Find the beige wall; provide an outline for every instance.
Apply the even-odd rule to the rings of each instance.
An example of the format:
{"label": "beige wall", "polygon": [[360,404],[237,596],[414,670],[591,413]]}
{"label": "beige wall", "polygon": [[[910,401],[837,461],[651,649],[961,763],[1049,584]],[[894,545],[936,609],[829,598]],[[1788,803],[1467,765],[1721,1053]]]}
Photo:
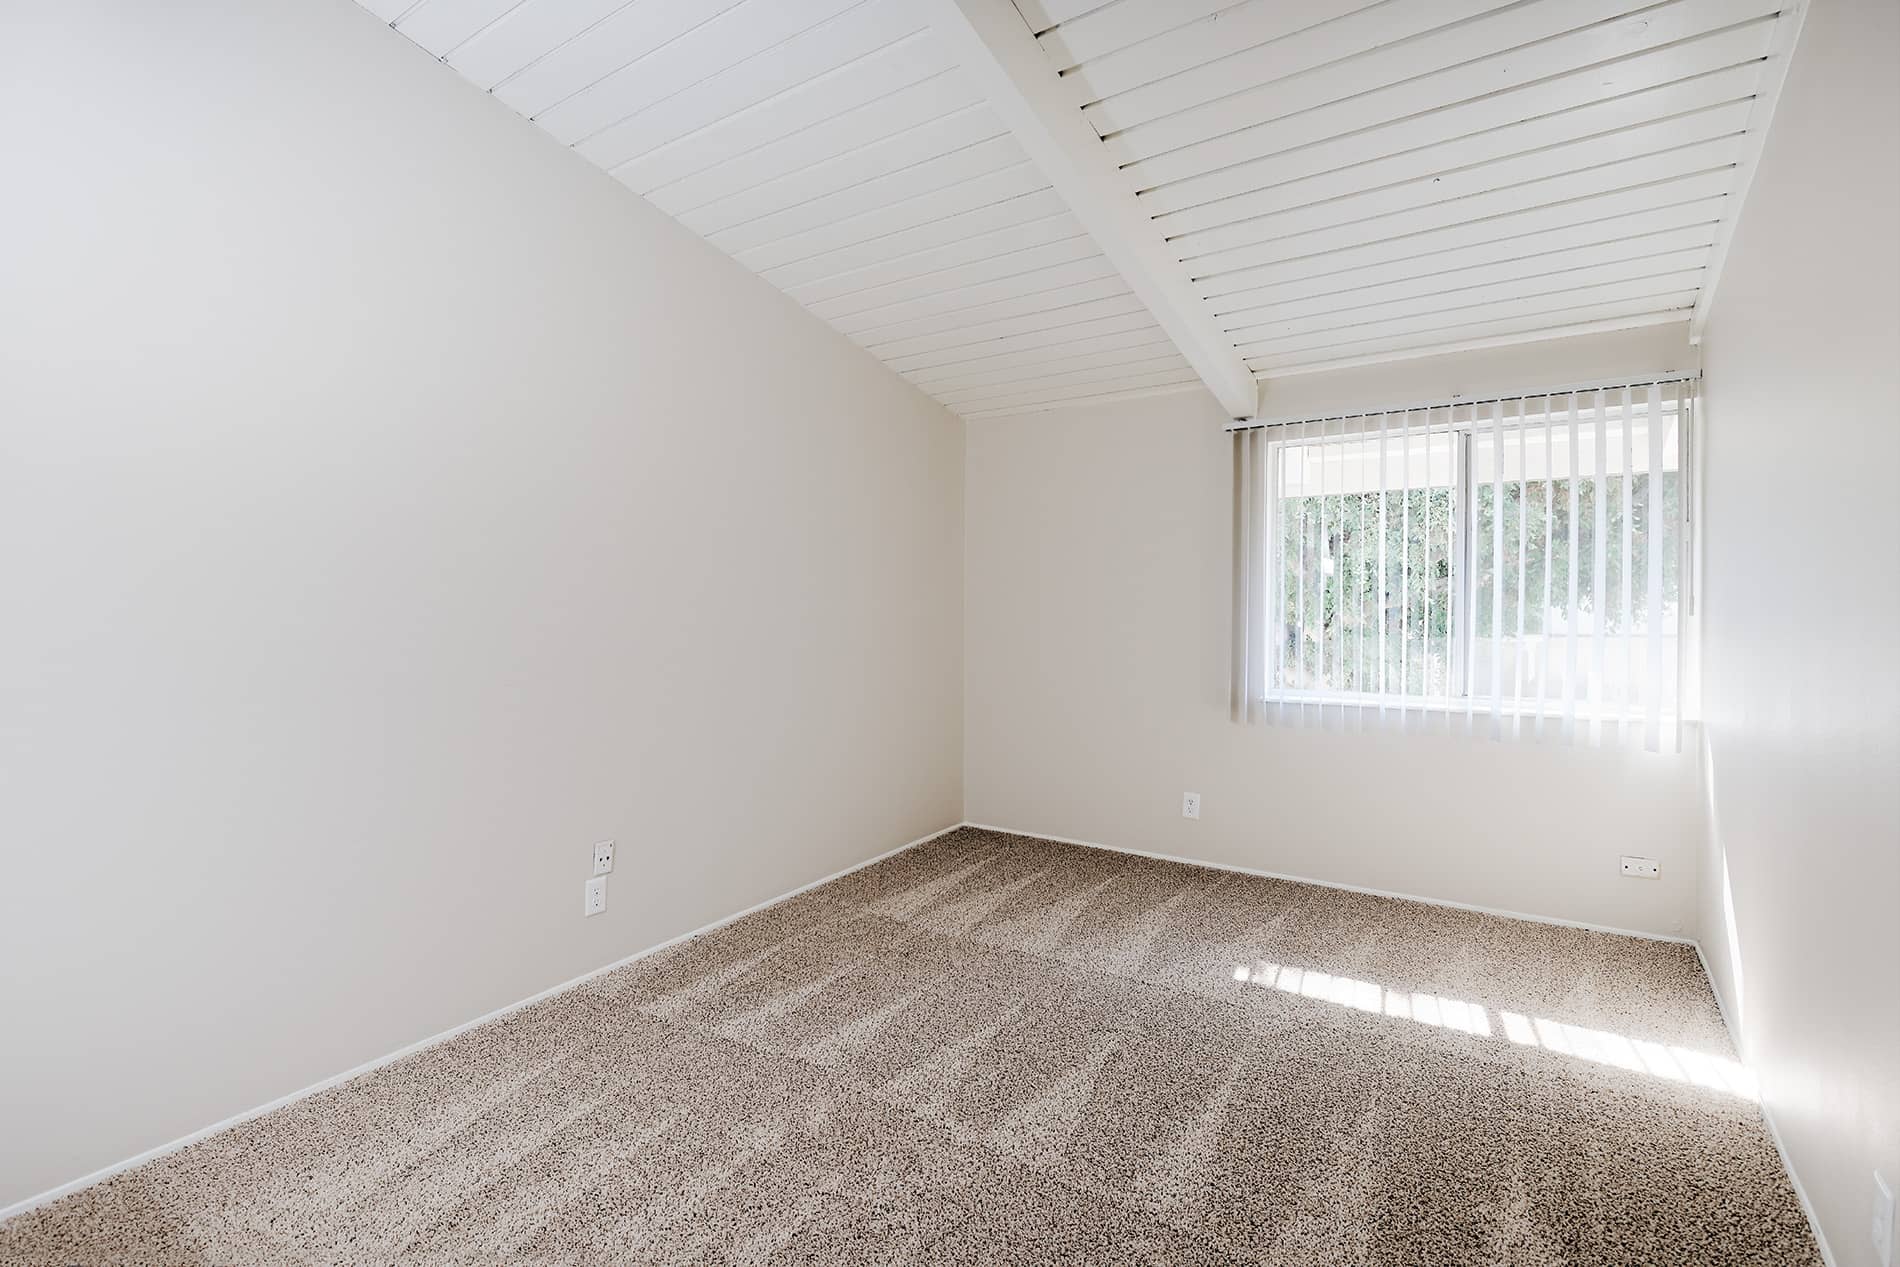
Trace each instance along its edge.
{"label": "beige wall", "polygon": [[[0,296],[0,1207],[80,1176],[956,821],[961,808],[962,425],[796,307],[344,0],[74,3],[10,8],[0,60]],[[592,841],[619,840],[608,914],[580,918]]]}
{"label": "beige wall", "polygon": [[[971,424],[967,443],[966,817],[977,822],[1477,905],[1663,934],[1688,934],[1694,913],[1698,804],[1696,758],[1436,736],[1243,726],[1229,721],[1231,444],[1212,398],[1190,393]],[[1285,381],[1266,393],[1265,415],[1358,404],[1395,404],[1499,386],[1532,388],[1683,366],[1690,355],[1680,325]],[[1620,854],[1658,858],[1659,880],[1622,878]],[[1184,790],[1204,795],[1200,821],[1180,817]]]}
{"label": "beige wall", "polygon": [[1875,1167],[1900,1191],[1900,761],[1900,534],[1894,519],[1900,452],[1899,250],[1894,225],[1900,198],[1894,132],[1900,121],[1900,7],[1887,0],[1827,0],[1812,7],[1733,247],[1708,331],[1705,418],[1705,664],[1711,822],[1701,936],[1796,1173],[1812,1202],[1838,1267],[1873,1267],[1870,1231]]}

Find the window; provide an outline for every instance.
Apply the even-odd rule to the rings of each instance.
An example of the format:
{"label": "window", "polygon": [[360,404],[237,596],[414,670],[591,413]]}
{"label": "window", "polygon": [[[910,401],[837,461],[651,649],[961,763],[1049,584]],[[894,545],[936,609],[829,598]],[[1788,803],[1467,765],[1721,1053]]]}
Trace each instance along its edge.
{"label": "window", "polygon": [[1425,408],[1254,429],[1237,435],[1237,604],[1249,636],[1236,657],[1249,713],[1262,704],[1277,718],[1365,708],[1457,714],[1515,734],[1531,728],[1590,738],[1645,736],[1651,747],[1673,746],[1681,672],[1688,510],[1683,482],[1691,391],[1672,382]]}

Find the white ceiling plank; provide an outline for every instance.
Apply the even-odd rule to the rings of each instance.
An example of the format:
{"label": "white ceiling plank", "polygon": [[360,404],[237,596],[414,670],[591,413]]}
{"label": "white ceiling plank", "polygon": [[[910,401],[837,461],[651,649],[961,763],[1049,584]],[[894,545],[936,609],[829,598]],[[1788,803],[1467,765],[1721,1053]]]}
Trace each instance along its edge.
{"label": "white ceiling plank", "polygon": [[1025,24],[1035,33],[1040,33],[1065,21],[1072,20],[1113,3],[1118,0],[1017,0],[1016,5]]}
{"label": "white ceiling plank", "polygon": [[1129,292],[1121,294],[988,322],[952,331],[879,342],[860,340],[880,358],[924,353],[974,345],[998,338],[1056,328],[1098,318],[1128,315],[1145,311],[1137,297]]}
{"label": "white ceiling plank", "polygon": [[[1028,160],[981,176],[965,178],[942,187],[927,188],[885,206],[738,250],[716,241],[747,266],[762,271],[905,232],[975,209],[1032,193],[1047,187],[1042,174]],[[747,225],[732,233],[739,237]]]}
{"label": "white ceiling plank", "polygon": [[463,76],[485,90],[491,89],[576,39],[623,7],[628,0],[526,0],[452,51],[445,60]]}
{"label": "white ceiling plank", "polygon": [[1089,370],[1115,369],[1118,365],[1141,365],[1146,368],[1166,360],[1188,366],[1188,360],[1170,344],[1168,336],[1155,326],[1152,343],[1105,351],[1086,351],[1077,355],[1047,355],[1029,367],[1010,369],[960,369],[953,367],[931,370],[916,370],[907,376],[920,386],[929,386],[930,391],[947,391],[991,384],[1026,382]]}
{"label": "white ceiling plank", "polygon": [[1250,361],[1299,354],[1308,356],[1321,349],[1349,354],[1370,344],[1419,336],[1434,338],[1500,322],[1549,317],[1552,324],[1573,319],[1592,319],[1600,308],[1619,307],[1634,312],[1692,308],[1699,274],[1673,290],[1645,279],[1587,287],[1560,294],[1533,296],[1471,308],[1395,318],[1354,327],[1350,331],[1332,330],[1278,337],[1241,345],[1242,354]]}
{"label": "white ceiling plank", "polygon": [[1217,319],[1230,335],[1271,320],[1405,301],[1416,297],[1460,293],[1479,286],[1590,269],[1619,269],[1633,261],[1663,258],[1698,259],[1704,265],[1716,230],[1714,221],[1628,238],[1623,237],[1564,250],[1500,260],[1341,289],[1326,287],[1326,279],[1305,284],[1310,293],[1300,294],[1297,289],[1283,288],[1262,303],[1225,313]]}
{"label": "white ceiling plank", "polygon": [[1206,18],[1234,5],[1235,0],[1123,0],[1068,21],[1038,36],[1038,43],[1056,71],[1067,70],[1086,61],[1149,40],[1189,22]]}
{"label": "white ceiling plank", "polygon": [[933,285],[950,269],[959,269],[1012,256],[1018,252],[1073,240],[1089,241],[1072,213],[1065,209],[1053,215],[950,242],[926,250],[901,254],[874,264],[837,273],[801,285],[781,287],[797,301],[809,306],[916,282]]}
{"label": "white ceiling plank", "polygon": [[1096,102],[1084,111],[1100,134],[1128,133],[1122,144],[1140,153],[1161,152],[1363,91],[1366,86],[1431,72],[1568,30],[1624,10],[1627,0],[1536,0],[1515,4],[1510,0],[1391,0],[1366,8]]}
{"label": "white ceiling plank", "polygon": [[1638,305],[1608,305],[1599,316],[1580,316],[1575,312],[1556,320],[1546,317],[1492,323],[1487,333],[1446,334],[1421,341],[1398,340],[1374,350],[1316,358],[1257,359],[1250,362],[1261,375],[1271,378],[1381,364],[1457,352],[1509,346],[1603,332],[1660,325],[1688,324],[1690,307],[1651,309]]}
{"label": "white ceiling plank", "polygon": [[1112,275],[1049,290],[1019,294],[980,307],[964,309],[945,314],[857,328],[852,337],[873,350],[908,340],[943,337],[983,328],[992,323],[1013,319],[1030,318],[1093,302],[1132,296],[1124,281]]}
{"label": "white ceiling plank", "polygon": [[[1748,121],[1748,102],[1731,104],[1553,146],[1406,182],[1245,220],[1172,239],[1173,250],[1198,273],[1201,258],[1346,222],[1376,223],[1376,218],[1448,204],[1450,215],[1464,211],[1486,216],[1484,197],[1512,200],[1506,190],[1546,190],[1595,175],[1614,180],[1626,164],[1654,155],[1682,161],[1676,172],[1695,164],[1713,168],[1721,163],[1698,160],[1699,146],[1738,137]],[[1643,176],[1618,182],[1634,185]]]}
{"label": "white ceiling plank", "polygon": [[1145,326],[1116,333],[1093,335],[1034,345],[1021,350],[1000,352],[917,369],[941,371],[930,375],[921,374],[913,370],[906,376],[941,380],[965,373],[1046,364],[1056,358],[1135,348],[1150,349],[1167,336],[1151,322]]}
{"label": "white ceiling plank", "polygon": [[[1141,312],[1072,322],[1053,328],[997,337],[975,344],[887,358],[887,364],[906,374],[940,369],[948,375],[954,367],[978,364],[983,368],[991,368],[990,362],[1000,354],[1025,352],[1054,347],[1064,347],[1106,336],[1130,335],[1145,331],[1152,332],[1157,328],[1150,315]],[[1129,341],[1139,346],[1145,339]]]}
{"label": "white ceiling plank", "polygon": [[510,12],[522,0],[425,0],[400,18],[397,29],[424,49],[441,58]]}
{"label": "white ceiling plank", "polygon": [[1115,267],[1105,256],[1097,256],[1055,266],[1017,277],[984,284],[958,292],[938,292],[925,297],[835,319],[831,324],[848,334],[920,317],[944,314],[989,304],[999,300],[1050,290],[1117,274]]}
{"label": "white ceiling plank", "polygon": [[1209,300],[1276,281],[1415,256],[1592,221],[1668,205],[1724,196],[1732,178],[1731,172],[1719,170],[1534,208],[1485,220],[1455,224],[1409,236],[1355,244],[1319,254],[1284,259],[1232,272],[1204,284]]}
{"label": "white ceiling plank", "polygon": [[[952,409],[966,404],[972,408],[1001,408],[1065,402],[1077,395],[1077,385],[1060,385],[1016,392],[974,397],[950,397],[943,402]],[[1184,364],[1181,368],[1103,378],[1080,386],[1094,390],[1119,390],[1198,382],[1195,372]]]}
{"label": "white ceiling plank", "polygon": [[1078,231],[1071,237],[951,266],[927,274],[851,292],[837,298],[814,301],[806,306],[813,312],[828,320],[876,310],[919,297],[955,293],[1098,255],[1096,243]]}
{"label": "white ceiling plank", "polygon": [[947,402],[960,398],[971,399],[1090,384],[1117,377],[1178,371],[1193,372],[1179,353],[1165,344],[1149,352],[1096,353],[1097,363],[1076,368],[1052,369],[1045,364],[1026,369],[992,371],[953,379],[929,379],[931,394]]}
{"label": "white ceiling plank", "polygon": [[837,215],[854,214],[880,205],[874,183],[911,168],[982,144],[1003,141],[1009,157],[997,163],[998,168],[1026,158],[1001,123],[986,107],[972,107],[931,121],[884,140],[754,186],[711,205],[677,213],[676,218],[705,237],[821,201],[839,209]]}
{"label": "white ceiling plank", "polygon": [[1253,48],[1368,7],[1384,0],[1304,0],[1295,6],[1283,0],[1249,0],[1234,7],[1223,9],[1136,45],[1092,58],[1064,74],[1077,100],[1089,104],[1224,58],[1236,56]]}
{"label": "white ceiling plank", "polygon": [[[882,142],[901,147],[901,138],[915,129],[958,116],[996,117],[952,69],[886,95],[868,100],[840,114],[788,136],[764,150],[756,150],[675,181],[648,190],[645,196],[670,214],[684,215],[779,181],[791,188],[810,170],[852,165],[860,151],[877,149]],[[787,195],[780,204],[787,205],[797,197]]]}
{"label": "white ceiling plank", "polygon": [[1229,331],[1238,346],[1250,347],[1283,337],[1328,332],[1351,338],[1351,332],[1374,322],[1420,316],[1446,316],[1463,321],[1465,314],[1488,311],[1492,306],[1543,297],[1568,295],[1601,286],[1625,286],[1641,283],[1658,293],[1698,288],[1709,251],[1705,248],[1625,261],[1612,265],[1594,264],[1582,268],[1491,283],[1469,285],[1405,299],[1300,313],[1285,311],[1266,323],[1242,326]]}
{"label": "white ceiling plank", "polygon": [[413,8],[418,0],[360,0],[364,8],[387,24],[393,25],[404,13]]}
{"label": "white ceiling plank", "polygon": [[1156,217],[1155,225],[1181,249],[1181,242],[1202,231],[1410,181],[1459,173],[1465,168],[1647,124],[1676,115],[1747,100],[1760,73],[1755,62],[1665,85],[1534,117],[1274,184],[1260,189]]}
{"label": "white ceiling plank", "polygon": [[1038,310],[1065,302],[1064,297],[1087,292],[1096,287],[1126,290],[1126,284],[1106,257],[1061,266],[1040,278],[1021,279],[1021,284],[998,294],[972,299],[962,297],[952,300],[937,298],[934,302],[900,306],[898,310],[857,315],[832,321],[832,325],[852,338],[885,337],[886,332],[916,330],[943,321],[955,329],[981,323],[993,312]]}
{"label": "white ceiling plank", "polygon": [[[1739,209],[1751,188],[1768,129],[1806,16],[1808,0],[1785,0],[1751,115],[1732,195]],[[1707,276],[1692,316],[1689,333],[1692,344],[1700,344],[1732,238],[1735,218],[1731,217],[1722,224],[1711,257]]]}
{"label": "white ceiling plank", "polygon": [[1378,258],[1340,270],[1329,256],[1296,262],[1271,281],[1209,299],[1209,304],[1222,326],[1232,323],[1234,314],[1258,310],[1286,300],[1343,293],[1353,289],[1416,281],[1446,288],[1454,286],[1463,272],[1496,265],[1526,263],[1575,249],[1606,249],[1644,240],[1644,235],[1678,231],[1713,237],[1714,227],[1729,202],[1723,194],[1690,201],[1647,207],[1621,215],[1563,223],[1523,233],[1506,232],[1397,258]]}
{"label": "white ceiling plank", "polygon": [[[1302,112],[1268,119],[1170,150],[1136,153],[1127,133],[1108,142],[1132,179],[1144,189],[1201,175],[1412,116],[1472,102],[1497,125],[1519,118],[1501,92],[1547,74],[1574,73],[1586,63],[1642,52],[1661,42],[1654,25],[1639,28],[1623,21],[1592,28],[1537,45],[1528,52],[1517,51],[1348,96]],[[1721,65],[1732,65],[1765,54],[1773,23],[1765,19],[1753,25],[1710,35]],[[1590,69],[1569,85],[1580,92],[1575,103],[1617,95],[1628,89],[1610,67]],[[1700,56],[1693,43],[1660,49],[1665,62],[1681,66],[1671,79],[1711,68],[1706,50]],[[1736,4],[1742,0],[1677,0],[1678,4]],[[1775,0],[1748,0],[1749,5],[1772,4]],[[1687,11],[1671,8],[1678,18]]]}
{"label": "white ceiling plank", "polygon": [[1074,107],[1011,0],[927,0],[937,35],[947,43],[953,59],[981,85],[986,95],[1053,186],[1062,194],[1095,239],[1233,418],[1252,417],[1258,400],[1252,375],[1220,334],[1124,181],[1109,161],[1092,129]]}
{"label": "white ceiling plank", "polygon": [[[1427,146],[1691,79],[1698,75],[1730,71],[1745,79],[1759,75],[1759,58],[1769,43],[1771,23],[1746,27],[1497,93],[1418,115],[1376,121],[1348,134],[1330,136],[1211,172],[1154,186],[1138,196],[1150,215],[1185,214],[1205,207],[1207,219],[1195,221],[1196,226],[1223,222],[1228,216],[1220,204],[1289,182],[1321,176],[1377,160],[1395,158]],[[1138,165],[1127,173],[1139,184],[1152,184],[1154,174]]]}
{"label": "white ceiling plank", "polygon": [[801,4],[770,8],[755,14],[753,3],[722,15],[650,56],[607,76],[536,116],[536,121],[564,144],[590,143],[608,164],[640,154],[777,96],[919,31],[920,21],[904,0],[826,0],[816,15],[806,12],[814,0]]}
{"label": "white ceiling plank", "polygon": [[1080,395],[1045,404],[980,409],[968,408],[956,412],[967,421],[982,421],[1028,415],[1060,409],[1100,406],[1130,400],[1182,394],[1205,390],[1205,385],[1196,379],[1172,385],[1095,394]]}
{"label": "white ceiling plank", "polygon": [[[1636,14],[1624,14],[1629,0],[1530,0],[1309,71],[1247,88],[1242,77],[1219,85],[1227,93],[1204,104],[1136,125],[1127,111],[1099,122],[1119,162],[1129,163],[1197,146],[1238,131],[1362,97],[1369,84],[1392,85],[1382,91],[1407,101],[1381,104],[1378,114],[1385,118],[1431,109],[1718,30],[1735,22],[1774,13],[1778,0],[1673,0]],[[1113,110],[1126,98],[1115,98],[1089,109],[1096,113]],[[1177,82],[1173,79],[1129,95],[1145,97]],[[1198,81],[1226,62],[1175,79]],[[1368,21],[1384,16],[1384,6],[1371,12]],[[1459,0],[1473,5],[1494,0]]]}
{"label": "white ceiling plank", "polygon": [[1740,151],[1740,138],[1733,136],[1460,198],[1445,203],[1416,207],[1346,223],[1328,225],[1191,260],[1197,283],[1227,289],[1223,279],[1230,274],[1269,264],[1397,239],[1407,239],[1462,225],[1480,224],[1527,212],[1595,201],[1671,180],[1689,173],[1719,172],[1724,186],[1732,178],[1731,169]]}
{"label": "white ceiling plank", "polygon": [[767,102],[734,114],[638,156],[622,160],[606,135],[575,149],[636,190],[659,186],[766,147],[864,103],[922,81],[948,69],[950,62],[926,30],[813,79]]}
{"label": "white ceiling plank", "polygon": [[[1011,293],[1016,279],[1043,273],[1066,264],[1081,262],[1071,257],[1076,251],[1093,248],[1086,238],[1021,254],[1009,264],[1042,260],[1048,261],[1037,268],[1005,272],[1003,262],[991,261],[965,274],[959,269],[948,276],[961,284],[915,288],[898,292],[899,298],[872,308],[853,308],[832,314],[842,318],[887,308],[896,303],[973,294],[988,297]],[[1128,328],[1139,322],[1152,322],[1152,316],[1145,313],[1100,318],[1093,322],[1075,324],[1099,326],[1104,333]],[[1024,347],[1037,346],[1049,339],[1046,331],[1007,336]],[[916,358],[954,354],[948,351],[941,353],[922,353],[909,357],[893,357],[889,363],[910,365]],[[1100,257],[1084,255],[1081,261]]]}
{"label": "white ceiling plank", "polygon": [[988,236],[994,231],[1069,213],[1066,206],[1052,189],[1045,188],[1034,192],[993,202],[962,213],[932,220],[907,229],[765,270],[760,274],[789,292],[799,286],[873,266],[912,257],[935,248]]}
{"label": "white ceiling plank", "polygon": [[623,5],[493,87],[494,96],[531,119],[578,91],[663,47],[675,39],[739,4],[741,0],[639,0]]}

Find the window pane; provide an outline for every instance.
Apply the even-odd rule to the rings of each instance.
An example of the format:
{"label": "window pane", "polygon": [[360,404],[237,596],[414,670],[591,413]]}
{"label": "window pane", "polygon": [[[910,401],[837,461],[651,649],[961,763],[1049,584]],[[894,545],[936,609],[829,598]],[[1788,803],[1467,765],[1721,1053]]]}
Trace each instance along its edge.
{"label": "window pane", "polygon": [[[1629,427],[1630,471],[1624,466],[1625,422],[1618,407],[1607,408],[1602,420],[1581,400],[1575,454],[1570,451],[1567,422],[1559,412],[1546,443],[1542,415],[1534,415],[1521,431],[1507,426],[1501,459],[1504,554],[1496,558],[1493,478],[1501,462],[1488,427],[1477,428],[1471,441],[1475,522],[1476,603],[1472,658],[1472,690],[1483,699],[1491,694],[1494,666],[1506,699],[1516,693],[1533,706],[1561,704],[1570,667],[1569,634],[1579,637],[1575,691],[1581,712],[1596,698],[1612,709],[1634,703],[1648,655],[1646,605],[1649,523],[1649,423],[1640,407]],[[1674,410],[1666,410],[1662,468],[1664,599],[1663,699],[1676,697],[1679,567],[1677,540],[1681,493]],[[1603,519],[1604,570],[1600,607],[1598,603],[1595,540],[1599,517]],[[1573,559],[1569,547],[1571,482],[1577,485],[1577,549]],[[1597,428],[1603,427],[1604,470],[1597,471]],[[1501,588],[1502,624],[1494,628],[1494,596]],[[1629,484],[1629,546],[1625,548],[1625,482]],[[1571,571],[1577,574],[1577,604],[1572,611],[1569,595]],[[1524,562],[1520,579],[1518,545],[1520,522],[1524,532]]]}
{"label": "window pane", "polygon": [[1280,690],[1444,696],[1454,683],[1451,641],[1452,549],[1457,535],[1455,481],[1458,444],[1441,423],[1435,434],[1402,436],[1394,428],[1383,444],[1385,494],[1381,497],[1381,443],[1377,435],[1286,444],[1280,451],[1280,553],[1268,561],[1280,577],[1282,660]]}

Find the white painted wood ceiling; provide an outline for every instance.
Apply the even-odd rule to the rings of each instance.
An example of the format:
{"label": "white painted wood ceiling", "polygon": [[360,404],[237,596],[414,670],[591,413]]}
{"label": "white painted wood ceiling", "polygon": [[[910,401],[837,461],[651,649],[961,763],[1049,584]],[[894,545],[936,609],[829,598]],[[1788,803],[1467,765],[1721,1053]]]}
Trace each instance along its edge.
{"label": "white painted wood ceiling", "polygon": [[[1128,218],[1141,253],[1179,271],[1158,280],[1204,310],[1179,315],[1260,378],[1625,326],[1700,320],[1799,24],[1794,0],[1014,0],[1005,36],[1033,37],[1058,110],[1079,112],[1092,130],[1074,162],[1100,165],[1141,214]],[[1120,272],[1083,223],[1104,231],[1095,206],[1072,206],[1015,134],[942,25],[1011,0],[360,0],[397,30],[780,288],[954,411],[971,418],[1190,386],[1202,378],[1137,293],[1156,293]]]}

